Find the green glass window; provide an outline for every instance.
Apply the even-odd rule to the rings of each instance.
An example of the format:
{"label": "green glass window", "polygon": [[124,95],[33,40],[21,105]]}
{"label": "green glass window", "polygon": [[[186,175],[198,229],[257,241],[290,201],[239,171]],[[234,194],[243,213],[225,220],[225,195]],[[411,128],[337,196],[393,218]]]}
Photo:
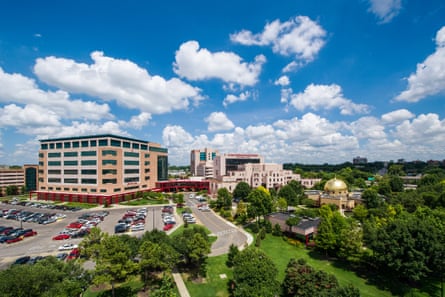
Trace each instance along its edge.
{"label": "green glass window", "polygon": [[128,177],[124,179],[124,182],[127,183],[135,182],[139,182],[139,177]]}
{"label": "green glass window", "polygon": [[102,160],[102,165],[117,165],[117,161],[115,160]]}
{"label": "green glass window", "polygon": [[96,147],[97,145],[97,141],[95,140],[91,140],[90,143],[91,148],[92,147]]}
{"label": "green glass window", "polygon": [[62,143],[60,142],[58,143],[56,143],[56,149],[62,149]]}
{"label": "green glass window", "polygon": [[108,139],[100,139],[99,142],[99,146],[108,146]]}
{"label": "green glass window", "polygon": [[56,175],[60,175],[61,174],[61,170],[48,170],[48,174],[51,175],[52,174]]}
{"label": "green glass window", "polygon": [[121,147],[121,141],[113,139],[111,139],[111,146],[116,147]]}
{"label": "green glass window", "polygon": [[130,142],[128,142],[124,141],[123,143],[123,147],[126,148],[130,148],[131,146],[130,147]]}
{"label": "green glass window", "polygon": [[48,153],[48,158],[59,158],[61,157],[61,153],[59,152],[55,152],[51,153],[52,152]]}
{"label": "green glass window", "polygon": [[124,152],[124,156],[127,157],[139,157],[139,153],[135,152]]}
{"label": "green glass window", "polygon": [[81,163],[82,166],[93,166],[97,165],[97,161],[95,160],[82,160]]}
{"label": "green glass window", "polygon": [[84,175],[96,175],[97,173],[98,172],[94,169],[83,169],[82,171],[81,169],[81,174]]}
{"label": "green glass window", "polygon": [[141,150],[148,150],[148,145],[144,144],[141,144],[140,148],[141,146]]}
{"label": "green glass window", "polygon": [[41,149],[43,150],[47,150],[48,148],[48,144],[44,143],[42,144],[41,145]]}
{"label": "green glass window", "polygon": [[132,149],[139,149],[139,144],[137,143],[133,143],[132,147],[134,148]]}
{"label": "green glass window", "polygon": [[64,166],[76,166],[78,165],[78,161],[76,160],[70,161],[72,160],[65,160],[64,162]]}
{"label": "green glass window", "polygon": [[124,172],[126,174],[137,174],[139,173],[139,169],[125,169]]}
{"label": "green glass window", "polygon": [[97,152],[95,151],[82,151],[81,154],[81,156],[96,156],[97,154]]}
{"label": "green glass window", "polygon": [[48,183],[60,183],[61,181],[61,179],[59,178],[48,178]]}
{"label": "green glass window", "polygon": [[82,147],[88,147],[88,143],[89,145],[88,141],[82,141],[81,144]]}
{"label": "green glass window", "polygon": [[67,175],[76,175],[78,174],[78,170],[70,170],[66,169],[68,170],[64,170],[64,174]]}
{"label": "green glass window", "polygon": [[102,152],[102,156],[112,155],[113,156],[117,156],[117,151],[113,150],[103,150]]}
{"label": "green glass window", "polygon": [[69,142],[64,142],[64,147],[65,149],[70,148],[71,148],[71,143]]}
{"label": "green glass window", "polygon": [[125,160],[124,163],[124,165],[139,165],[139,161]]}
{"label": "green glass window", "polygon": [[102,182],[102,184],[117,184],[117,179],[103,179]]}
{"label": "green glass window", "polygon": [[50,149],[54,149],[55,148],[55,144],[54,143],[50,143]]}
{"label": "green glass window", "polygon": [[61,166],[61,162],[59,161],[48,161],[48,166]]}
{"label": "green glass window", "polygon": [[117,174],[117,170],[115,169],[103,169],[102,171],[102,175],[113,174]]}
{"label": "green glass window", "polygon": [[64,152],[64,157],[76,157],[78,156],[78,152]]}
{"label": "green glass window", "polygon": [[78,182],[78,179],[74,178],[66,178],[65,180],[64,178],[64,183],[75,184],[79,183]]}
{"label": "green glass window", "polygon": [[75,148],[79,148],[79,141],[73,141],[72,143],[72,147]]}
{"label": "green glass window", "polygon": [[96,184],[97,182],[97,180],[95,179],[81,179],[81,184]]}

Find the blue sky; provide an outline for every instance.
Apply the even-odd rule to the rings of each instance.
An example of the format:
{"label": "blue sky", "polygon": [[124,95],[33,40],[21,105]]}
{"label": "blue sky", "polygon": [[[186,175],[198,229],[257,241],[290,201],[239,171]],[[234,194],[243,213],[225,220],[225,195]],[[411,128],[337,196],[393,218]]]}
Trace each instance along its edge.
{"label": "blue sky", "polygon": [[0,11],[0,164],[16,164],[37,163],[39,139],[111,133],[160,143],[169,150],[169,164],[188,165],[190,150],[207,147],[218,149],[222,153],[261,153],[267,162],[342,163],[360,155],[371,161],[400,159],[415,160],[445,159],[445,5],[442,1],[380,0],[294,1],[174,1],[16,1],[2,3]]}

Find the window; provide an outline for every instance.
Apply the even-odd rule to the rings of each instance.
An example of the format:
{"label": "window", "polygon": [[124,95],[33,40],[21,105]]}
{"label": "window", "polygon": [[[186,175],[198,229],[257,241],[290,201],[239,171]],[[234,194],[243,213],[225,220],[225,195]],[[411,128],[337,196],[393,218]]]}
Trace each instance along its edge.
{"label": "window", "polygon": [[117,151],[113,150],[103,150],[102,152],[102,156],[112,155],[113,156],[117,156]]}
{"label": "window", "polygon": [[97,152],[95,151],[82,151],[81,154],[81,156],[96,156],[97,154]]}
{"label": "window", "polygon": [[52,152],[48,153],[48,158],[59,158],[61,157],[61,153],[59,152],[55,152],[51,153]]}
{"label": "window", "polygon": [[69,191],[69,188],[64,188],[64,191]]}
{"label": "window", "polygon": [[111,146],[116,147],[121,147],[121,141],[113,139],[111,139]]}
{"label": "window", "polygon": [[77,157],[78,155],[78,153],[76,152],[64,152],[64,157]]}
{"label": "window", "polygon": [[102,160],[102,165],[117,165],[117,161],[115,160]]}
{"label": "window", "polygon": [[137,161],[125,160],[124,163],[124,165],[139,165],[139,161]]}
{"label": "window", "polygon": [[81,179],[81,183],[84,184],[96,184],[97,180],[95,179]]}
{"label": "window", "polygon": [[61,179],[59,178],[48,178],[48,183],[60,183],[61,181]]}
{"label": "window", "polygon": [[102,182],[102,184],[117,184],[117,179],[103,179]]}
{"label": "window", "polygon": [[99,146],[108,146],[108,139],[100,139],[99,142]]}
{"label": "window", "polygon": [[43,158],[44,156],[44,154],[43,153],[39,153],[39,158]]}
{"label": "window", "polygon": [[44,166],[43,161],[39,161],[39,166],[43,166],[43,164]]}
{"label": "window", "polygon": [[149,150],[154,152],[167,153],[168,153],[168,150],[166,148],[154,147],[150,147],[150,149]]}
{"label": "window", "polygon": [[139,149],[139,144],[137,143],[133,143],[132,147],[134,148],[132,149]]}
{"label": "window", "polygon": [[149,158],[150,156],[150,154],[145,154],[144,156],[145,158]]}
{"label": "window", "polygon": [[56,143],[56,149],[62,149],[62,143],[60,142],[58,143]]}
{"label": "window", "polygon": [[124,173],[127,174],[137,174],[139,173],[139,169],[125,169]]}
{"label": "window", "polygon": [[103,169],[102,172],[103,175],[112,174],[117,174],[117,170],[115,169]]}
{"label": "window", "polygon": [[95,140],[91,140],[90,143],[90,147],[96,147],[97,145],[97,141]]}
{"label": "window", "polygon": [[146,168],[144,172],[146,173],[150,172],[150,168]]}
{"label": "window", "polygon": [[121,190],[121,188],[116,188],[115,187],[114,192],[120,192]]}
{"label": "window", "polygon": [[97,161],[95,160],[82,160],[81,163],[82,166],[89,166],[93,165],[93,166],[97,165]]}
{"label": "window", "polygon": [[102,193],[106,193],[106,189],[101,189],[100,192]]}
{"label": "window", "polygon": [[124,152],[124,156],[127,157],[139,157],[139,153],[135,152]]}
{"label": "window", "polygon": [[148,150],[148,145],[142,144],[141,145],[141,150]]}
{"label": "window", "polygon": [[55,148],[55,144],[54,143],[50,143],[50,149],[54,149]]}
{"label": "window", "polygon": [[48,144],[44,143],[45,144],[41,144],[41,149],[43,150],[47,150],[48,148]]}
{"label": "window", "polygon": [[127,183],[135,182],[139,182],[139,177],[128,177],[124,179],[124,182]]}
{"label": "window", "polygon": [[76,166],[78,165],[78,161],[76,160],[73,161],[69,160],[65,160],[64,162],[64,166]]}
{"label": "window", "polygon": [[82,147],[88,147],[88,141],[82,141],[81,144]]}
{"label": "window", "polygon": [[76,175],[78,174],[78,170],[64,170],[64,174],[67,175]]}
{"label": "window", "polygon": [[130,147],[130,142],[125,142],[124,140],[123,145],[123,147],[126,148],[130,148],[131,146]]}
{"label": "window", "polygon": [[56,175],[60,175],[61,174],[61,170],[48,170],[48,174],[51,175],[52,174]]}
{"label": "window", "polygon": [[69,142],[64,142],[64,147],[65,149],[70,148],[71,148],[71,143]]}
{"label": "window", "polygon": [[150,165],[150,161],[145,161],[144,164],[146,166]]}
{"label": "window", "polygon": [[61,162],[59,161],[48,161],[48,166],[61,166]]}
{"label": "window", "polygon": [[73,141],[72,143],[72,147],[75,148],[79,148],[79,141]]}
{"label": "window", "polygon": [[91,192],[96,192],[96,189],[92,188],[94,189],[90,189]]}
{"label": "window", "polygon": [[56,191],[60,191],[62,189],[60,187],[56,187]]}
{"label": "window", "polygon": [[84,170],[81,170],[81,174],[84,175],[96,175],[97,173],[98,172],[94,169],[89,169],[91,170],[86,169],[82,169]]}
{"label": "window", "polygon": [[75,184],[77,184],[78,183],[78,179],[72,178],[65,178],[64,181],[64,183]]}
{"label": "window", "polygon": [[87,189],[85,188],[81,188],[81,192],[87,192]]}

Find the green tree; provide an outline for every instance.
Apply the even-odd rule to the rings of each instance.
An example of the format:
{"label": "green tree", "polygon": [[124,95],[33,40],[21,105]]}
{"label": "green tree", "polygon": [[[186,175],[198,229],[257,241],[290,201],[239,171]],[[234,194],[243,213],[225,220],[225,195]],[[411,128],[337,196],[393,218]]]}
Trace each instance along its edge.
{"label": "green tree", "polygon": [[106,234],[101,231],[101,229],[97,227],[93,227],[92,229],[91,227],[89,234],[85,237],[84,238],[79,245],[80,245],[80,250],[83,256],[85,256],[89,259],[91,258],[95,259],[98,258],[102,248],[101,243],[102,240],[105,235]]}
{"label": "green tree", "polygon": [[336,238],[332,224],[332,219],[333,215],[332,211],[328,205],[323,205],[320,209],[320,213],[321,219],[315,239],[317,249],[324,251],[327,256],[329,252],[334,250],[336,243]]}
{"label": "green tree", "polygon": [[176,291],[176,287],[170,274],[168,273],[164,273],[162,279],[161,283],[160,288],[152,292],[151,291],[150,297],[177,297]]}
{"label": "green tree", "polygon": [[239,182],[236,186],[233,192],[233,196],[234,198],[239,199],[243,201],[246,201],[249,194],[251,190],[251,188],[249,184],[245,182]]}
{"label": "green tree", "polygon": [[166,271],[164,270],[171,271],[175,265],[179,262],[179,255],[173,247],[165,243],[156,243],[149,241],[144,241],[141,246],[139,251],[140,259],[140,265],[145,286],[149,284],[150,278],[155,272]]}
{"label": "green tree", "polygon": [[282,212],[287,211],[288,207],[288,203],[287,203],[286,199],[281,197],[282,198],[279,198],[277,202],[277,206],[278,210]]}
{"label": "green tree", "polygon": [[334,275],[329,274],[323,271],[318,271],[306,264],[305,259],[294,260],[296,259],[291,259],[286,267],[285,278],[282,284],[282,295],[286,297],[300,296],[304,297],[321,296],[336,296],[335,293],[339,287],[338,282]]}
{"label": "green tree", "polygon": [[362,193],[362,198],[366,207],[369,209],[372,208],[376,208],[380,207],[383,203],[383,201],[380,197],[378,193],[375,189],[371,188],[367,189]]}
{"label": "green tree", "polygon": [[10,185],[6,187],[6,195],[10,196],[14,195],[18,195],[19,194],[19,190],[17,186],[15,185]]}
{"label": "green tree", "polygon": [[235,297],[256,297],[260,296],[265,297],[272,297],[277,295],[279,291],[280,285],[276,278],[278,271],[273,261],[262,251],[256,248],[249,248],[240,252],[234,259],[233,272],[233,286],[232,295]]}
{"label": "green tree", "polygon": [[232,203],[232,197],[229,191],[225,188],[219,188],[217,192],[217,206],[220,210],[222,208],[226,210],[227,210],[231,209]]}
{"label": "green tree", "polygon": [[236,221],[240,224],[245,224],[247,220],[247,207],[245,202],[241,201],[237,204],[236,214],[235,215]]}
{"label": "green tree", "polygon": [[259,187],[259,188],[252,190],[247,198],[250,203],[248,209],[248,213],[249,217],[256,218],[258,222],[260,217],[265,215],[271,213],[273,209],[273,202],[271,197],[267,190],[266,191],[263,187]]}
{"label": "green tree", "polygon": [[108,282],[111,284],[113,297],[115,296],[115,285],[117,282],[124,281],[137,270],[137,264],[132,261],[130,248],[120,240],[117,235],[111,235],[105,234],[101,241],[101,246],[100,253],[95,257],[96,266],[93,281],[96,284],[102,284]]}
{"label": "green tree", "polygon": [[392,175],[391,177],[390,175],[389,181],[390,187],[392,192],[402,192],[404,189],[403,181],[400,177],[396,175]]}
{"label": "green tree", "polygon": [[237,246],[233,244],[231,244],[229,248],[229,250],[227,259],[226,264],[228,267],[232,267],[234,262],[235,257],[239,254],[239,250]]}
{"label": "green tree", "polygon": [[297,194],[290,185],[285,185],[279,190],[278,195],[280,197],[285,198],[286,201],[288,205],[294,206],[299,204],[299,200]]}

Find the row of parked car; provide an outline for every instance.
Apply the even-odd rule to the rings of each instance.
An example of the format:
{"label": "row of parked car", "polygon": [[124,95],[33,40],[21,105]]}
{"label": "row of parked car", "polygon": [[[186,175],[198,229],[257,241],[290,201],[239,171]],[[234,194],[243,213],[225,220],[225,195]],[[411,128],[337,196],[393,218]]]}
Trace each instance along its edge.
{"label": "row of parked car", "polygon": [[122,217],[115,226],[115,233],[124,233],[130,231],[135,232],[140,231],[144,231],[145,229],[145,221],[147,214],[147,208],[143,207],[145,208],[141,208],[134,210],[127,210]]}
{"label": "row of parked car", "polygon": [[0,226],[0,243],[5,243],[10,244],[15,242],[22,241],[24,238],[33,236],[37,235],[37,232],[32,229],[15,228],[10,226]]}
{"label": "row of parked car", "polygon": [[38,202],[34,201],[19,201],[18,199],[14,199],[10,202],[5,204],[16,205],[18,205],[36,208],[45,209],[49,209],[74,212],[80,210],[83,208],[73,206],[69,206],[61,204],[47,203]]}
{"label": "row of parked car", "polygon": [[10,209],[4,209],[0,211],[0,216],[6,219],[10,219],[19,221],[28,222],[33,222],[41,224],[48,224],[53,223],[57,221],[66,217],[66,215],[61,213],[34,212],[26,210]]}
{"label": "row of parked car", "polygon": [[[26,264],[31,265],[36,263],[41,260],[45,259],[47,257],[51,257],[49,256],[32,256],[34,257],[28,256],[24,256],[17,258],[13,263],[13,265],[22,265]],[[58,260],[63,261],[67,261],[77,259],[80,255],[80,251],[77,247],[70,250],[72,251],[69,252],[63,252],[59,253],[55,256]]]}
{"label": "row of parked car", "polygon": [[103,221],[105,217],[109,215],[109,211],[99,211],[101,212],[86,213],[78,217],[76,221],[69,223],[65,228],[52,238],[54,240],[64,240],[68,239],[73,238],[83,237],[89,234],[90,229],[96,226]]}

